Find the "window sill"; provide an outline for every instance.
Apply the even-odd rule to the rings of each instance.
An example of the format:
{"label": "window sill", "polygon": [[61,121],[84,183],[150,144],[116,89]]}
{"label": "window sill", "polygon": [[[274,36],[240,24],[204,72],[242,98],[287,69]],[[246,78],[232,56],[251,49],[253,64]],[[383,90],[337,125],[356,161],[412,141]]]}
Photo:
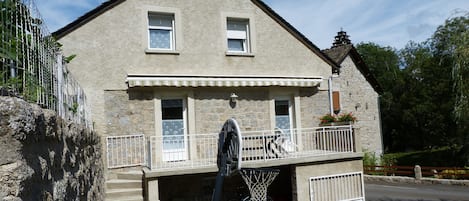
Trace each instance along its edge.
{"label": "window sill", "polygon": [[158,50],[150,49],[146,49],[145,52],[147,54],[161,54],[174,55],[178,55],[180,54],[179,51],[173,50]]}
{"label": "window sill", "polygon": [[247,57],[253,57],[256,55],[253,53],[237,52],[226,52],[226,56],[232,56]]}

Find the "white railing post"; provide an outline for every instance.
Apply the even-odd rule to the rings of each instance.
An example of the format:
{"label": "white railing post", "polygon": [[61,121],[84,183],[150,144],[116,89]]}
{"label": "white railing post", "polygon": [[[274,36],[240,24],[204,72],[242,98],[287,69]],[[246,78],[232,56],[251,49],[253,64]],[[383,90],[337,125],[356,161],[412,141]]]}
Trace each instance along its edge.
{"label": "white railing post", "polygon": [[267,147],[268,149],[267,144],[265,133],[266,132],[262,132],[262,139],[263,143],[262,145],[264,152],[263,150],[264,154],[263,152],[264,158],[263,156],[265,162],[266,159],[267,161],[267,150],[268,152]]}
{"label": "white railing post", "polygon": [[354,143],[355,145],[353,138],[353,130],[352,125],[349,125],[349,134],[350,138],[349,138],[350,140],[349,145],[350,143],[349,152],[354,152],[354,146],[355,148]]}

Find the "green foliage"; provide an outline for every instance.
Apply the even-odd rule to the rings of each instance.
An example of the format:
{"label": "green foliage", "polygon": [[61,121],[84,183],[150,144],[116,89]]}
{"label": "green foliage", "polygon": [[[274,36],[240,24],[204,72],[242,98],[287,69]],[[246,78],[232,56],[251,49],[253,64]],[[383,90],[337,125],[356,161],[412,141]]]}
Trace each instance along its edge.
{"label": "green foliage", "polygon": [[409,42],[405,48],[398,51],[389,47],[382,47],[373,43],[359,43],[356,48],[382,87],[384,91],[380,98],[380,104],[385,152],[396,152],[412,150],[424,150],[450,146],[463,146],[457,159],[464,160],[469,164],[469,13],[466,12],[459,16],[451,18],[438,28],[430,39],[421,43]]}
{"label": "green foliage", "polygon": [[67,63],[69,63],[77,56],[74,54],[66,57],[64,57],[64,61]]}
{"label": "green foliage", "polygon": [[363,164],[363,165],[368,166],[374,166],[378,165],[378,158],[375,154],[375,153],[364,151]]}
{"label": "green foliage", "polygon": [[397,164],[397,160],[395,156],[391,154],[385,154],[381,156],[381,161],[380,161],[382,166],[395,166]]}
{"label": "green foliage", "polygon": [[339,115],[338,116],[330,114],[326,114],[321,117],[320,118],[320,124],[323,125],[332,123],[337,122],[342,122],[346,123],[355,122],[357,119],[351,112],[349,113],[347,113]]}
{"label": "green foliage", "polygon": [[416,165],[438,167],[438,166],[443,167],[453,167],[451,166],[458,167],[463,166],[460,160],[454,160],[460,150],[460,147],[444,147],[436,149],[410,152],[404,152],[385,154],[382,157],[382,161],[383,165],[388,164],[402,166],[412,166]]}
{"label": "green foliage", "polygon": [[70,106],[68,107],[70,111],[72,111],[73,114],[76,114],[78,110],[79,104],[75,102]]}
{"label": "green foliage", "polygon": [[357,119],[351,112],[349,113],[342,114],[337,117],[337,121],[340,122],[355,122]]}
{"label": "green foliage", "polygon": [[320,122],[321,124],[325,124],[335,122],[337,121],[336,118],[337,117],[331,114],[327,114],[321,117],[320,118]]}

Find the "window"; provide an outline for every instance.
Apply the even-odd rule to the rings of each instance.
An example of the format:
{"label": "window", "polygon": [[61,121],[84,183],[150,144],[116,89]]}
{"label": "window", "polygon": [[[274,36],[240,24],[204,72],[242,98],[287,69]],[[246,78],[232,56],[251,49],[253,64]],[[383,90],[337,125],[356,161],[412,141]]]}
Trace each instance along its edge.
{"label": "window", "polygon": [[246,53],[250,52],[249,33],[249,20],[243,19],[234,19],[228,18],[227,21],[227,39],[228,51],[231,52],[237,52]]}
{"label": "window", "polygon": [[291,108],[290,101],[288,100],[275,100],[275,124],[276,128],[282,129],[282,131],[286,134],[290,135],[291,123]]}
{"label": "window", "polygon": [[185,120],[185,101],[182,99],[162,99],[161,102],[162,124],[163,147],[163,161],[172,161],[187,160],[187,138],[185,130],[186,125]]}
{"label": "window", "polygon": [[149,13],[148,17],[149,43],[149,49],[166,50],[174,50],[175,45],[174,28],[174,14]]}

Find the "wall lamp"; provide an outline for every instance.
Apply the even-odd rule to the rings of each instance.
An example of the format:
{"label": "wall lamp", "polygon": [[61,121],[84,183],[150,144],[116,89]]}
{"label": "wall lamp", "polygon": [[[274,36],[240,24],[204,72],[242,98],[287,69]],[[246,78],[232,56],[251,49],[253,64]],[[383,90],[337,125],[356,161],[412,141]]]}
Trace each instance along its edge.
{"label": "wall lamp", "polygon": [[234,93],[231,93],[230,98],[230,102],[234,103],[238,102],[237,101],[238,96]]}

